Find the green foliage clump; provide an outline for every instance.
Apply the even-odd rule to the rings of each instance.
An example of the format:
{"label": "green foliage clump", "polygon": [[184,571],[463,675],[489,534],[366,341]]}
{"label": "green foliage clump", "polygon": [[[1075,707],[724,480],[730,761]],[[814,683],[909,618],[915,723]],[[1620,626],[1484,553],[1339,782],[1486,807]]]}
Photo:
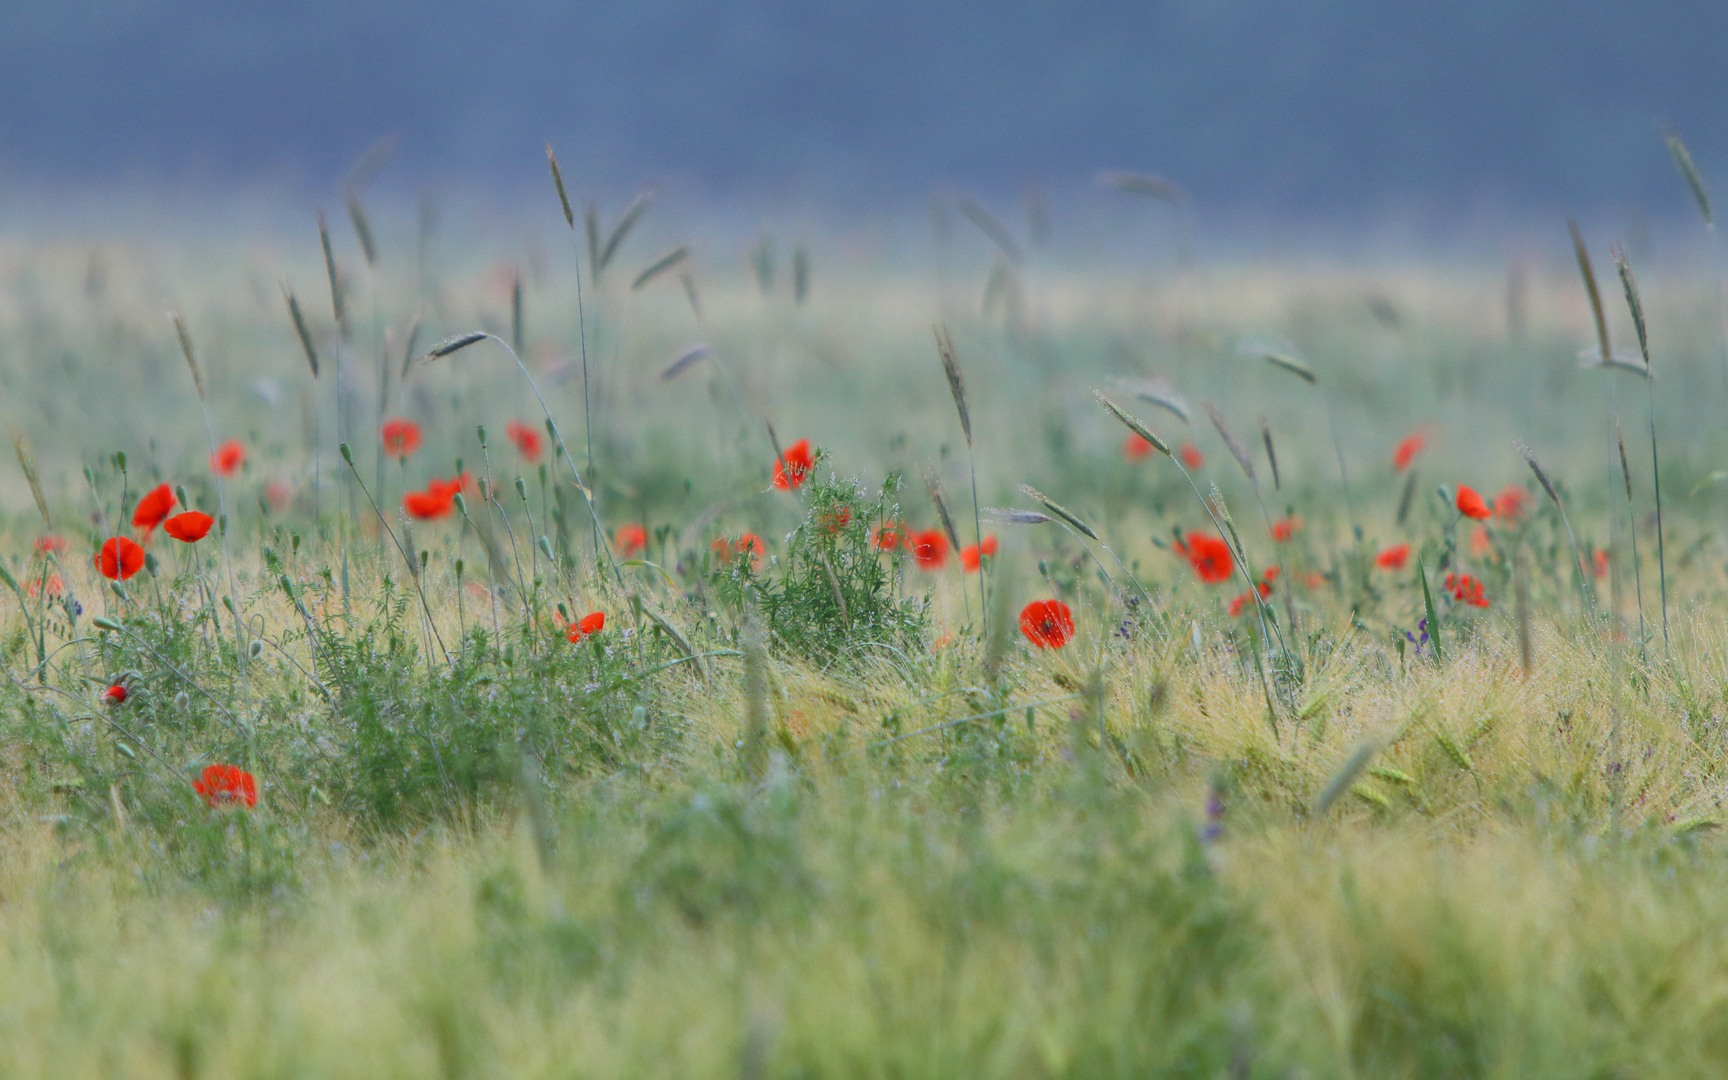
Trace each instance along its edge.
{"label": "green foliage clump", "polygon": [[891,473],[873,496],[860,480],[812,480],[805,493],[805,520],[787,537],[785,553],[759,569],[747,557],[731,561],[720,581],[721,596],[739,607],[755,602],[775,643],[804,658],[824,661],[877,646],[901,648],[920,639],[929,620],[926,603],[897,590],[892,560],[875,546],[878,530],[897,530],[899,475]]}

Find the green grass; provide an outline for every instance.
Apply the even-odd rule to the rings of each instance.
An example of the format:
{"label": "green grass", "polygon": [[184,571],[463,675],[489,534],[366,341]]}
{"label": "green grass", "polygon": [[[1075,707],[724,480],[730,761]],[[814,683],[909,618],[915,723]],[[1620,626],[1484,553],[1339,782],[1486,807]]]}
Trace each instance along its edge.
{"label": "green grass", "polygon": [[[378,274],[354,278],[338,394],[333,326],[315,303],[323,253],[305,243],[288,266],[326,370],[314,383],[267,260],[168,247],[219,439],[244,439],[249,463],[225,485],[226,526],[192,549],[157,535],[149,569],[119,586],[96,577],[89,554],[157,482],[183,485],[191,506],[218,506],[192,383],[136,253],[122,252],[101,296],[81,287],[87,252],[66,243],[6,254],[0,265],[0,372],[6,418],[30,441],[60,555],[32,552],[46,525],[22,470],[1,471],[0,735],[0,1074],[51,1076],[1716,1076],[1728,1062],[1720,827],[1728,781],[1728,643],[1712,313],[1706,290],[1686,275],[1640,272],[1657,364],[1672,646],[1664,648],[1654,588],[1634,612],[1628,528],[1639,529],[1643,581],[1656,581],[1649,461],[1632,452],[1635,523],[1608,442],[1620,398],[1634,431],[1647,403],[1574,361],[1591,319],[1564,261],[1532,287],[1528,337],[1508,340],[1496,315],[1497,277],[1466,268],[1221,267],[1181,278],[1039,266],[1017,315],[978,316],[985,266],[943,300],[925,267],[812,263],[810,300],[760,295],[746,265],[699,276],[702,316],[666,281],[625,289],[662,238],[622,247],[614,282],[588,294],[591,400],[584,409],[569,267],[524,275],[526,358],[595,501],[602,533],[643,524],[645,551],[597,550],[587,502],[561,458],[526,463],[492,432],[542,418],[513,361],[490,341],[401,374],[416,277],[386,242]],[[1109,551],[1060,524],[996,525],[986,622],[973,578],[875,550],[879,528],[938,526],[921,477],[940,479],[962,542],[971,543],[970,463],[927,324],[947,321],[966,376],[982,505],[1030,510],[1028,483],[1095,530]],[[1195,475],[1258,569],[1281,568],[1264,613],[1226,614],[1245,581],[1205,585],[1171,551],[1176,531],[1212,531],[1206,508],[1168,460],[1124,461],[1124,428],[1092,400],[1098,387],[1174,445],[1193,440],[1208,459]],[[1247,480],[1202,414],[1192,429],[1117,383],[1157,373],[1250,436],[1263,415],[1278,441],[1280,488],[1258,462],[1267,514],[1303,520],[1289,544],[1272,544]],[[419,342],[511,321],[514,279],[450,265]],[[1486,551],[1434,487],[1525,490],[1528,515],[1490,521]],[[1581,591],[1565,524],[1512,446],[1533,445],[1587,553],[1612,545],[1614,574]],[[401,494],[465,470],[490,483],[447,520],[407,521]],[[1012,624],[1021,604],[1051,597],[1071,605],[1079,629],[1065,649],[1033,650]],[[255,809],[207,807],[189,782],[212,763],[240,764],[260,781]],[[1286,371],[1236,353],[1238,335],[1287,334],[1317,374],[1328,405]],[[765,422],[822,450],[809,484],[778,492]],[[376,459],[379,415],[415,418],[428,444],[406,464]],[[1407,520],[1391,448],[1419,426],[1430,432]],[[1528,570],[1535,666],[1521,672],[1512,570],[1518,550]],[[1460,571],[1481,579],[1489,606],[1455,602],[1442,581]],[[670,383],[656,376],[694,338],[715,349]],[[767,638],[759,685],[746,675],[753,617]],[[1335,456],[1333,422],[1351,476],[1352,535]],[[357,473],[388,518],[406,561],[352,482]],[[563,628],[595,610],[606,629],[572,642]],[[1410,542],[1405,569],[1376,568],[1375,553]],[[746,530],[764,539],[760,563],[734,545]]]}

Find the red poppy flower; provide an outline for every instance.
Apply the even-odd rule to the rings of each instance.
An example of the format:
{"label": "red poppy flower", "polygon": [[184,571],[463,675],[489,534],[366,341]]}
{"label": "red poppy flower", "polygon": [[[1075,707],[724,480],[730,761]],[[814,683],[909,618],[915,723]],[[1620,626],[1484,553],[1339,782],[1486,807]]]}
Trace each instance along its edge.
{"label": "red poppy flower", "polygon": [[602,630],[605,623],[605,616],[603,612],[596,611],[585,616],[569,628],[567,635],[568,641],[577,642]]}
{"label": "red poppy flower", "polygon": [[451,498],[458,493],[467,493],[474,488],[471,472],[465,471],[458,477],[453,477],[448,480],[439,480],[435,478],[428,481],[427,489],[429,493],[440,497]]}
{"label": "red poppy flower", "polygon": [[1189,562],[1198,578],[1209,584],[1223,582],[1231,577],[1233,570],[1232,554],[1228,544],[1219,538],[1205,534],[1192,534],[1184,541],[1177,541],[1175,551]]}
{"label": "red poppy flower", "polygon": [[39,537],[34,541],[33,548],[36,554],[45,555],[52,553],[57,555],[62,554],[67,550],[67,541],[62,537],[55,535],[44,535]]}
{"label": "red poppy flower", "polygon": [[1304,523],[1302,517],[1292,515],[1278,520],[1272,523],[1271,530],[1272,539],[1280,543],[1287,542],[1302,528]]}
{"label": "red poppy flower", "polygon": [[104,702],[111,705],[123,704],[128,699],[128,692],[125,686],[119,682],[110,686],[104,693]]}
{"label": "red poppy flower", "polygon": [[1456,501],[1457,509],[1465,516],[1478,520],[1483,520],[1489,518],[1492,512],[1481,496],[1468,486],[1460,484],[1457,492]]}
{"label": "red poppy flower", "polygon": [[970,572],[978,570],[981,562],[981,556],[993,556],[997,550],[997,539],[993,536],[985,536],[980,544],[968,546],[961,551],[960,556],[963,569]]}
{"label": "red poppy flower", "polygon": [[825,532],[831,535],[836,534],[846,527],[852,521],[852,512],[849,507],[841,506],[834,510],[824,512],[820,518],[820,523]]}
{"label": "red poppy flower", "polygon": [[1473,558],[1484,558],[1493,552],[1492,541],[1486,526],[1478,525],[1472,532],[1470,539],[1470,553]]}
{"label": "red poppy flower", "polygon": [[1304,582],[1307,588],[1311,590],[1319,589],[1325,585],[1326,579],[1324,574],[1317,572],[1310,572],[1306,577]]}
{"label": "red poppy flower", "polygon": [[256,779],[251,774],[232,765],[212,764],[204,769],[199,780],[194,782],[194,789],[212,808],[240,805],[250,808],[255,806],[257,799]]}
{"label": "red poppy flower", "polygon": [[207,535],[215,520],[209,515],[195,511],[188,511],[169,518],[163,524],[164,531],[173,538],[188,543],[194,543]]}
{"label": "red poppy flower", "polygon": [[419,520],[431,520],[443,517],[449,514],[453,508],[453,492],[444,489],[434,480],[429,487],[439,488],[435,490],[407,492],[403,497],[402,504],[405,511],[412,517]]}
{"label": "red poppy flower", "polygon": [[936,570],[945,565],[948,552],[948,543],[943,531],[932,529],[910,535],[907,540],[907,547],[920,567],[925,570]]}
{"label": "red poppy flower", "polygon": [[1152,444],[1139,435],[1131,433],[1124,440],[1121,446],[1121,452],[1124,459],[1130,462],[1137,462],[1147,457],[1153,450]]}
{"label": "red poppy flower", "polygon": [[282,512],[288,506],[291,496],[291,491],[288,485],[279,479],[270,479],[265,486],[265,498],[271,511],[278,513]]}
{"label": "red poppy flower", "polygon": [[883,551],[893,551],[905,546],[909,539],[906,531],[903,526],[895,522],[890,522],[877,530],[874,542],[877,549]]}
{"label": "red poppy flower", "polygon": [[1450,572],[1445,579],[1445,587],[1455,601],[1486,608],[1489,604],[1480,581],[1469,575],[1460,575]]}
{"label": "red poppy flower", "polygon": [[1605,550],[1599,549],[1593,552],[1592,568],[1595,577],[1599,579],[1607,577],[1610,569],[1609,553]]}
{"label": "red poppy flower", "polygon": [[1509,523],[1516,523],[1524,517],[1529,507],[1529,495],[1524,489],[1516,485],[1508,485],[1497,494],[1493,503],[1494,513]]}
{"label": "red poppy flower", "polygon": [[523,458],[529,460],[537,460],[542,454],[542,441],[540,431],[535,427],[512,420],[506,424],[506,434]]}
{"label": "red poppy flower", "polygon": [[765,553],[765,544],[758,535],[748,531],[743,533],[735,540],[724,537],[715,537],[710,546],[716,560],[721,563],[730,562],[734,553],[749,553],[753,562],[761,560]]}
{"label": "red poppy flower", "polygon": [[213,470],[221,476],[230,476],[237,472],[246,460],[247,454],[244,444],[236,439],[230,439],[222,444],[211,456],[210,463]]}
{"label": "red poppy flower", "polygon": [[1383,550],[1375,557],[1375,565],[1381,569],[1400,570],[1406,566],[1410,552],[1410,546],[1407,542]]}
{"label": "red poppy flower", "polygon": [[136,574],[144,565],[144,551],[137,543],[126,537],[113,537],[106,541],[93,561],[102,575],[111,579],[124,580]]}
{"label": "red poppy flower", "polygon": [[405,418],[393,418],[385,421],[381,427],[381,438],[384,449],[387,455],[401,459],[405,459],[417,452],[422,442],[422,433],[418,424]]}
{"label": "red poppy flower", "polygon": [[[58,597],[64,593],[64,582],[62,576],[58,573],[50,573],[46,578],[45,583],[47,594],[51,597]],[[43,582],[33,576],[27,583],[26,590],[30,598],[35,598],[41,593]]]}
{"label": "red poppy flower", "polygon": [[1205,459],[1203,454],[1193,442],[1182,442],[1178,451],[1184,466],[1190,469],[1198,469],[1203,467]]}
{"label": "red poppy flower", "polygon": [[132,519],[133,526],[144,530],[146,534],[158,526],[172,511],[175,501],[175,496],[170,486],[164,483],[146,494],[139,500]]}
{"label": "red poppy flower", "polygon": [[773,487],[780,489],[794,489],[801,486],[814,464],[809,445],[809,439],[805,438],[799,440],[784,450],[783,460],[776,460],[773,469]]}
{"label": "red poppy flower", "polygon": [[1408,436],[1399,443],[1394,451],[1393,460],[1395,471],[1402,472],[1408,468],[1415,456],[1421,452],[1426,446],[1425,436],[1419,432]]}
{"label": "red poppy flower", "polygon": [[633,523],[620,526],[616,532],[615,539],[620,557],[628,559],[646,550],[648,540],[646,530],[642,525]]}
{"label": "red poppy flower", "polygon": [[1019,624],[1022,633],[1038,648],[1060,648],[1066,645],[1075,632],[1075,624],[1069,607],[1063,601],[1052,599],[1037,601],[1027,604],[1020,614]]}

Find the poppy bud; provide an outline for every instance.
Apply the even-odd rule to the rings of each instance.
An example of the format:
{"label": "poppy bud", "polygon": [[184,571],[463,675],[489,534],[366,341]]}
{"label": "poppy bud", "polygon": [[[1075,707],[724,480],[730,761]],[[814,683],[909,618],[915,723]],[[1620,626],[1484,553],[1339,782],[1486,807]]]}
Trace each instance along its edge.
{"label": "poppy bud", "polygon": [[456,492],[453,496],[454,503],[459,513],[466,517],[467,513],[465,498],[461,492]]}
{"label": "poppy bud", "polygon": [[234,604],[230,596],[225,595],[222,599],[222,603],[231,615],[237,615]]}
{"label": "poppy bud", "polygon": [[176,485],[174,489],[175,496],[180,505],[190,509],[190,504],[183,485]]}
{"label": "poppy bud", "polygon": [[339,445],[339,452],[345,462],[352,466],[352,458],[349,446],[345,441]]}
{"label": "poppy bud", "polygon": [[454,572],[459,579],[462,575],[464,570],[464,561],[459,558],[454,561]]}
{"label": "poppy bud", "polygon": [[519,497],[525,501],[527,500],[527,487],[523,478],[517,477],[515,481],[515,486],[518,493]]}
{"label": "poppy bud", "polygon": [[483,424],[477,427],[477,433],[480,444],[484,450],[486,446],[486,430]]}
{"label": "poppy bud", "polygon": [[120,624],[108,618],[99,616],[92,621],[99,630],[120,631],[122,628]]}
{"label": "poppy bud", "polygon": [[127,457],[124,451],[116,451],[114,458],[118,470],[124,473],[127,468]]}
{"label": "poppy bud", "polygon": [[556,561],[549,539],[545,535],[541,535],[538,540],[538,545],[542,553],[551,561]]}
{"label": "poppy bud", "polygon": [[182,691],[177,694],[173,700],[173,705],[176,712],[183,714],[189,711],[190,705],[190,699],[189,695],[186,691]]}
{"label": "poppy bud", "polygon": [[259,657],[263,650],[263,642],[260,640],[253,640],[250,644],[248,650],[249,658],[255,659]]}
{"label": "poppy bud", "polygon": [[121,683],[116,683],[108,688],[104,695],[105,703],[112,705],[122,704],[127,700],[128,692],[125,686]]}

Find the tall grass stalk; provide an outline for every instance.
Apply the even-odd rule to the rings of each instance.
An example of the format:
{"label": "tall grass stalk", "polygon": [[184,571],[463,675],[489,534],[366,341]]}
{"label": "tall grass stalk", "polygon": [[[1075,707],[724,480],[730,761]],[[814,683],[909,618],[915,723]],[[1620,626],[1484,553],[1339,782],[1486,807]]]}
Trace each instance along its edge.
{"label": "tall grass stalk", "polygon": [[[1193,478],[1178,456],[1172,454],[1167,443],[1140,421],[1117,406],[1100,391],[1094,390],[1094,397],[1112,416],[1163,454],[1181,473],[1222,538],[1235,538],[1234,528],[1227,529],[1217,516],[1210,501],[1201,493]],[[1243,578],[1255,607],[1263,640],[1271,641],[1266,614],[1267,606],[1256,585],[1239,538],[1234,545],[1226,541],[1231,552],[1234,568]],[[1254,659],[1266,697],[1269,725],[1276,742],[1281,740],[1279,724],[1271,679],[1257,648],[1254,648]]]}
{"label": "tall grass stalk", "polygon": [[935,339],[947,382],[958,414],[967,447],[975,530],[974,541],[978,548],[978,574],[981,603],[981,622],[987,625],[989,621],[989,609],[977,482],[976,461],[968,401],[963,378],[951,337],[945,326],[939,325],[934,328]]}
{"label": "tall grass stalk", "polygon": [[1711,283],[1723,366],[1725,385],[1728,385],[1728,287],[1728,270],[1724,266],[1722,247],[1719,231],[1715,228],[1713,210],[1707,186],[1682,139],[1676,132],[1669,132],[1665,137],[1665,142],[1677,170],[1687,185],[1700,212],[1709,242],[1712,268],[1715,276]]}
{"label": "tall grass stalk", "polygon": [[1654,412],[1653,375],[1645,316],[1635,278],[1623,251],[1615,250],[1615,260],[1635,328],[1645,369],[1651,449],[1658,546],[1659,576],[1665,652],[1671,661],[1669,630],[1665,552],[1656,421]]}
{"label": "tall grass stalk", "polygon": [[[592,414],[588,351],[581,268],[580,251],[578,249],[575,270],[576,297],[578,306],[579,349],[582,371],[586,469],[589,475],[593,474]],[[553,147],[548,142],[546,149],[550,169],[562,210],[575,243],[575,216]],[[587,223],[591,267],[597,274],[599,261],[597,222],[591,211]],[[596,515],[591,514],[594,527],[594,542],[597,553],[603,540]],[[592,499],[585,494],[593,510]]]}

